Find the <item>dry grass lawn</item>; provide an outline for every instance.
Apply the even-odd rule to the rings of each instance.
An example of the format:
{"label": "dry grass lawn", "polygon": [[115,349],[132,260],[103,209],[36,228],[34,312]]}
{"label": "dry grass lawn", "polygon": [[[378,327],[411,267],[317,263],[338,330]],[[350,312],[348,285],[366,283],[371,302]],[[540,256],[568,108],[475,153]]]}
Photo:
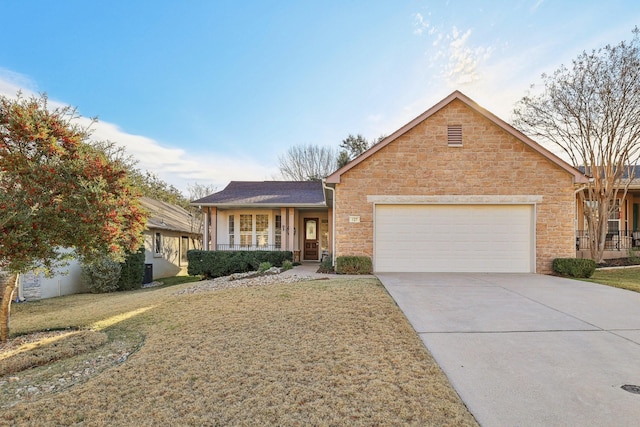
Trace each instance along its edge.
{"label": "dry grass lawn", "polygon": [[[335,279],[177,295],[176,291],[192,285],[105,295],[78,295],[16,306],[12,325],[17,333],[40,330],[46,327],[90,327],[108,335],[108,342],[98,349],[44,366],[0,378],[7,385],[29,378],[33,382],[52,381],[55,376],[97,360],[112,360],[117,351],[125,351],[126,357],[104,364],[90,376],[52,393],[28,394],[17,403],[0,408],[0,424],[15,425],[291,425],[445,425],[454,426],[477,425],[400,311],[378,281],[373,279]],[[12,396],[2,396],[4,402]]]}

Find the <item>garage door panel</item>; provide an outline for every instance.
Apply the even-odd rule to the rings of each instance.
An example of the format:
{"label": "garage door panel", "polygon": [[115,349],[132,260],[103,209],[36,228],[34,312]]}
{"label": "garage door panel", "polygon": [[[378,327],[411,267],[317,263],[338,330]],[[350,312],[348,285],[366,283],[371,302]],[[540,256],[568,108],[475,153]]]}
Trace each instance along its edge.
{"label": "garage door panel", "polygon": [[532,272],[533,247],[533,207],[529,205],[376,205],[375,239],[376,245],[374,262],[377,271],[419,271],[488,272]]}

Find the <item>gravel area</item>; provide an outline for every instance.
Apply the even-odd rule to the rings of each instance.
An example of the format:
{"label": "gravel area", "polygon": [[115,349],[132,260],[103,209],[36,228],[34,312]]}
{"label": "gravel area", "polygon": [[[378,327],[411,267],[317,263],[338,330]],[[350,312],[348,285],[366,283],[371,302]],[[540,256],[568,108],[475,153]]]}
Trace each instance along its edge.
{"label": "gravel area", "polygon": [[237,274],[199,282],[193,286],[176,292],[175,295],[188,294],[233,288],[241,288],[257,286],[263,286],[277,284],[292,283],[318,279],[312,275],[284,274],[271,274],[255,275],[255,271],[249,273]]}

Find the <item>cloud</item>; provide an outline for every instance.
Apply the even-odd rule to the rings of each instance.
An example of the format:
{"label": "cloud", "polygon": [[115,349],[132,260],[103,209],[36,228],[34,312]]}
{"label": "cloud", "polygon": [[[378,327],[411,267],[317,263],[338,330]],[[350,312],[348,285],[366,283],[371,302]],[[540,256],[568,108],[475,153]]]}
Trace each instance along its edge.
{"label": "cloud", "polygon": [[476,46],[471,46],[470,39],[473,30],[469,29],[462,34],[456,27],[453,27],[451,35],[447,37],[450,42],[448,48],[448,62],[445,66],[444,70],[445,78],[450,85],[457,86],[464,85],[481,80],[481,75],[479,71],[479,63],[488,61],[493,51],[492,47]]}
{"label": "cloud", "polygon": [[[277,169],[260,163],[253,159],[242,156],[219,155],[212,151],[201,153],[189,153],[182,149],[155,140],[142,135],[128,133],[115,124],[103,121],[92,123],[90,118],[82,117],[78,119],[80,126],[90,128],[92,139],[98,141],[108,140],[124,148],[137,162],[136,168],[152,172],[165,181],[183,191],[191,184],[195,182],[211,184],[221,189],[231,180],[265,180],[277,173]],[[38,95],[36,91],[37,86],[28,77],[0,68],[0,94],[10,98],[15,98],[18,91],[22,92],[25,97]],[[66,106],[66,103],[49,99],[48,103],[53,108]]]}
{"label": "cloud", "polygon": [[18,92],[21,91],[26,95],[37,93],[37,85],[27,76],[0,67],[0,94],[9,97],[15,97]]}
{"label": "cloud", "polygon": [[537,0],[534,5],[530,8],[530,10],[532,13],[536,12],[539,7],[544,3],[544,0]]}
{"label": "cloud", "polygon": [[137,167],[142,170],[150,171],[169,183],[184,191],[188,185],[195,182],[211,184],[221,189],[231,180],[263,180],[268,179],[277,171],[273,168],[257,162],[253,159],[242,156],[217,155],[214,151],[199,153],[189,153],[182,149],[162,144],[155,140],[141,135],[135,135],[125,132],[116,125],[105,122],[97,122],[92,127],[92,138],[96,140],[107,140],[112,141],[121,146],[138,161]]}
{"label": "cloud", "polygon": [[413,33],[417,35],[422,35],[425,29],[428,29],[429,25],[429,23],[424,21],[423,15],[419,13],[415,13],[414,16],[414,29]]}
{"label": "cloud", "polygon": [[428,28],[428,34],[431,41],[431,47],[427,53],[430,59],[429,68],[441,68],[440,76],[449,87],[458,87],[475,83],[482,80],[481,66],[485,64],[490,58],[495,49],[490,46],[474,46],[472,42],[472,28],[462,32],[454,25],[450,31],[444,31],[426,23],[420,14],[415,14],[416,24],[420,30],[420,36]]}

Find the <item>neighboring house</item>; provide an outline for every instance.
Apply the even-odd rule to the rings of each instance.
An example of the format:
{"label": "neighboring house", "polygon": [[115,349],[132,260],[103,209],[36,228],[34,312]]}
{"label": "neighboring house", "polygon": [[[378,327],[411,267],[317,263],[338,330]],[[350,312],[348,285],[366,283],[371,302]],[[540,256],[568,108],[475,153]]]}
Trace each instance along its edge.
{"label": "neighboring house", "polygon": [[[551,272],[551,261],[557,257],[575,257],[575,191],[588,180],[582,173],[464,95],[456,91],[327,178],[324,183],[313,183],[318,199],[311,208],[297,202],[299,197],[287,199],[290,194],[281,182],[276,196],[260,190],[277,184],[232,182],[224,191],[191,203],[202,207],[213,226],[205,228],[205,249],[225,250],[233,234],[233,245],[245,243],[257,248],[264,242],[277,245],[276,230],[302,229],[302,233],[287,236],[289,244],[279,246],[303,251],[303,259],[318,259],[312,249],[311,256],[304,257],[307,244],[314,242],[314,223],[307,220],[326,218],[328,227],[325,247],[334,255],[363,255],[372,257],[375,272]],[[254,189],[250,197],[244,197],[244,185]],[[292,188],[302,188],[300,182],[290,182]],[[226,191],[238,198],[224,199]],[[263,206],[271,210],[263,214]],[[319,198],[325,196],[324,204]]]}
{"label": "neighboring house", "polygon": [[[193,248],[200,249],[201,231],[194,228],[197,223],[188,211],[178,206],[145,197],[141,197],[141,204],[151,213],[144,234],[145,258],[146,269],[144,281],[149,282],[157,278],[181,275],[186,275],[187,265],[186,251]],[[51,278],[31,272],[21,275],[19,286],[14,297],[29,300],[43,299],[89,291],[83,285],[81,279],[81,263],[77,260],[71,260],[70,264],[60,273]]]}
{"label": "neighboring house", "polygon": [[59,269],[60,273],[48,278],[42,273],[38,273],[31,271],[20,275],[19,285],[17,290],[14,291],[14,298],[33,300],[43,299],[79,293],[87,292],[88,291],[81,281],[81,263],[76,259],[71,259],[66,267]]}
{"label": "neighboring house", "polygon": [[182,275],[186,275],[188,266],[187,251],[191,249],[201,249],[201,230],[197,229],[197,219],[193,217],[191,213],[179,206],[142,196],[141,201],[142,206],[150,212],[144,235],[146,273],[145,282],[154,279]]}
{"label": "neighboring house", "polygon": [[296,260],[310,260],[317,261],[331,252],[331,203],[327,201],[322,181],[308,181],[302,182],[290,181],[240,182],[233,181],[223,190],[191,203],[202,208],[204,212],[204,250],[288,250],[293,252]]}
{"label": "neighboring house", "polygon": [[[626,257],[629,249],[635,248],[640,251],[640,167],[634,165],[633,170],[634,179],[631,180],[626,196],[621,189],[615,203],[613,211],[608,219],[608,228],[605,243],[605,251],[603,255],[605,259]],[[577,256],[582,258],[590,257],[590,248],[591,240],[588,234],[586,220],[584,216],[584,209],[578,196],[576,203],[576,246]],[[624,184],[628,183],[628,174],[623,177]]]}

